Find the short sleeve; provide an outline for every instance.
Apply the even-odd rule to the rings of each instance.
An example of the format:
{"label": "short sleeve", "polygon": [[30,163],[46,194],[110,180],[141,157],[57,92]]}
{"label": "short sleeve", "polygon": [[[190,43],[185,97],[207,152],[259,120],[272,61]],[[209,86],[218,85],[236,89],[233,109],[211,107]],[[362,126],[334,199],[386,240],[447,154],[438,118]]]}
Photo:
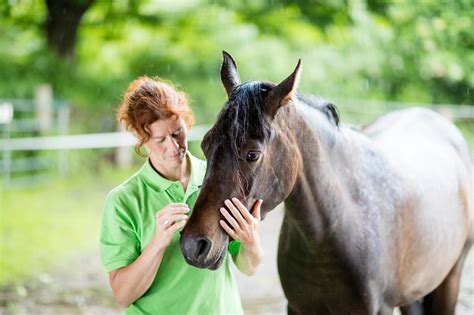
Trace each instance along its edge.
{"label": "short sleeve", "polygon": [[228,246],[228,251],[232,256],[236,254],[240,251],[241,243],[237,241],[234,240],[230,242]]}
{"label": "short sleeve", "polygon": [[130,203],[124,202],[120,195],[120,191],[113,191],[107,196],[102,220],[100,238],[100,251],[102,263],[108,272],[128,265],[134,261],[140,254],[140,243],[135,229],[136,225],[130,213]]}

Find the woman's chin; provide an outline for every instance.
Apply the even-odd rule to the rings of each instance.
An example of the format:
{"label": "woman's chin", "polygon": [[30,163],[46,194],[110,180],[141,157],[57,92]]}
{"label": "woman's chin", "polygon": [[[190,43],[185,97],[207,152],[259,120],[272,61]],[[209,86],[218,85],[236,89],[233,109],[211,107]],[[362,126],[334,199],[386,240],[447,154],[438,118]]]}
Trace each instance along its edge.
{"label": "woman's chin", "polygon": [[173,157],[169,159],[168,159],[170,166],[171,166],[175,167],[180,166],[183,164],[185,158],[184,154],[183,156],[177,157]]}

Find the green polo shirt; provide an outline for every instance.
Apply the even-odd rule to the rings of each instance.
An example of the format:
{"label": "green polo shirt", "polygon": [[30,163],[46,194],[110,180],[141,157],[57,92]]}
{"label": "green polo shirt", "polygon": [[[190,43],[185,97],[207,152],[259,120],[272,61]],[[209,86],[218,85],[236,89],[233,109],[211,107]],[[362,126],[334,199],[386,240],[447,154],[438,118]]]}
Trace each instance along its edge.
{"label": "green polo shirt", "polygon": [[[184,191],[179,181],[174,182],[168,180],[155,171],[148,159],[139,171],[122,184],[112,190],[107,197],[101,228],[100,245],[102,262],[108,272],[129,265],[138,257],[155,235],[155,213],[170,203],[185,203],[192,209],[197,198],[206,170],[206,163],[194,157],[188,152],[188,156],[191,163],[191,172],[187,190]],[[176,231],[170,246],[166,249],[161,263],[151,287],[136,301],[125,310],[127,314],[243,314],[238,289],[230,268],[231,255],[227,254],[223,264],[219,269],[214,271],[196,268],[187,264],[184,259],[181,251],[179,241],[180,235]],[[239,243],[232,242],[228,249],[231,254],[235,254],[239,249]]]}

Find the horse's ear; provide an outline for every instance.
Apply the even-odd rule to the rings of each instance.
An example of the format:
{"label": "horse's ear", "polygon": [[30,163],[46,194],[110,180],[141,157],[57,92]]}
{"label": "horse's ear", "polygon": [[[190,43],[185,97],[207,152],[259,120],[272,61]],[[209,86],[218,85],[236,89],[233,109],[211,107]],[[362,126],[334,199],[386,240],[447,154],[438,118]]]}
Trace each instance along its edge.
{"label": "horse's ear", "polygon": [[273,118],[278,110],[280,108],[288,104],[295,97],[299,82],[300,78],[301,68],[301,59],[299,59],[296,67],[292,74],[276,86],[270,93],[266,99],[264,105],[266,114]]}
{"label": "horse's ear", "polygon": [[232,91],[236,86],[240,85],[240,78],[237,69],[236,64],[231,55],[225,51],[223,51],[223,62],[221,68],[221,79],[226,91],[229,98],[232,92]]}

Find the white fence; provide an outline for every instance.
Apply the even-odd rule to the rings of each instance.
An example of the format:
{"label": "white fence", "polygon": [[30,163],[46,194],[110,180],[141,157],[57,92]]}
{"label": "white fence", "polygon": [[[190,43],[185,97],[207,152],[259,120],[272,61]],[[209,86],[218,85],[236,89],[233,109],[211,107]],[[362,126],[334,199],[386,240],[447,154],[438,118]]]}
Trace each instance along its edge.
{"label": "white fence", "polygon": [[[33,158],[25,158],[13,160],[11,156],[12,152],[17,151],[41,151],[56,150],[58,153],[58,165],[59,173],[63,174],[67,174],[67,158],[66,154],[68,150],[83,149],[116,148],[115,156],[118,163],[123,165],[131,162],[131,153],[129,148],[137,143],[136,139],[130,132],[112,132],[110,133],[104,133],[73,135],[66,135],[35,137],[27,137],[7,139],[0,139],[0,146],[2,153],[2,160],[0,160],[0,168],[3,179],[3,186],[6,188],[11,185],[11,174],[17,172],[26,172],[31,170],[50,169],[50,164],[43,159]],[[198,125],[193,127],[191,131],[188,135],[188,141],[199,141],[210,127],[209,125]],[[25,182],[31,184],[36,182],[35,177],[41,178],[41,176],[27,176]]]}
{"label": "white fence", "polygon": [[[0,164],[2,172],[5,177],[4,186],[8,186],[11,173],[17,171],[28,171],[34,161],[29,161],[28,158],[16,163],[12,163],[11,154],[16,151],[40,151],[57,150],[58,154],[58,165],[60,170],[67,166],[66,157],[67,150],[84,149],[109,148],[117,148],[116,155],[117,160],[124,159],[124,160],[131,159],[130,147],[136,145],[136,140],[134,136],[127,132],[112,132],[105,133],[74,135],[65,135],[34,137],[8,138],[0,139],[0,146],[2,153],[2,159]],[[371,119],[387,111],[414,106],[422,106],[431,108],[439,112],[446,117],[454,121],[474,121],[474,106],[470,105],[442,105],[412,104],[389,102],[379,102],[359,100],[340,100],[338,103],[340,108],[350,115],[352,114],[359,119],[363,116],[367,119]],[[199,141],[210,127],[209,125],[198,125],[193,127],[188,137],[188,141]],[[38,168],[45,167],[42,163],[36,163]]]}
{"label": "white fence", "polygon": [[67,151],[59,150],[54,154],[43,154],[41,150],[33,149],[16,150],[10,148],[9,139],[20,139],[22,143],[29,137],[37,139],[41,136],[52,135],[67,135],[69,128],[69,107],[67,103],[54,99],[51,86],[46,84],[36,87],[34,99],[0,99],[0,147],[1,151],[0,170],[3,186],[9,186],[12,178],[11,174],[15,173],[15,182],[33,183],[44,177],[48,176],[56,166],[61,173],[67,169]]}
{"label": "white fence", "polygon": [[[130,132],[113,132],[109,133],[86,134],[78,135],[69,135],[38,137],[32,137],[0,140],[0,146],[3,151],[58,150],[85,149],[127,147],[134,146],[137,142],[135,137]],[[188,141],[196,141],[201,139],[210,127],[209,125],[198,125],[193,127],[188,136]]]}

